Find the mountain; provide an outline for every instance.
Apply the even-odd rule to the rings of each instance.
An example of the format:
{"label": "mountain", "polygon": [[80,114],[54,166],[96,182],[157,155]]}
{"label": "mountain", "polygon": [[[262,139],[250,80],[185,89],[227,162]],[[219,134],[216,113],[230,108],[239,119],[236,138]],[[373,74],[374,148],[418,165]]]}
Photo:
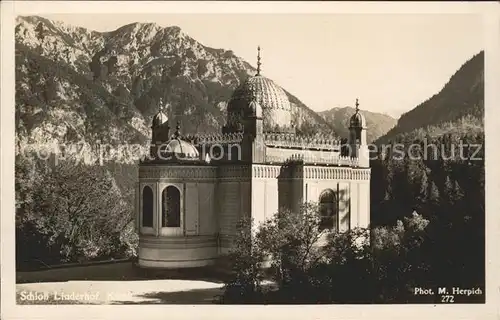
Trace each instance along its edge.
{"label": "mountain", "polygon": [[[367,122],[367,137],[368,143],[370,143],[388,132],[396,124],[397,120],[388,115],[361,110]],[[337,107],[319,113],[325,120],[333,126],[340,136],[347,137],[348,133],[349,119],[355,112],[355,108],[347,107],[341,108]]]}
{"label": "mountain", "polygon": [[[231,51],[206,47],[175,26],[163,28],[153,23],[132,23],[110,32],[98,32],[35,16],[18,17],[15,31],[16,51],[16,137],[18,146],[32,145],[39,146],[54,143],[69,143],[82,142],[89,146],[98,142],[112,144],[132,143],[144,145],[149,142],[151,118],[157,111],[160,98],[171,106],[168,111],[172,124],[181,120],[183,134],[219,132],[225,123],[226,104],[235,88],[249,75],[255,74],[256,69]],[[333,127],[321,117],[302,103],[298,98],[287,92],[292,103],[294,118],[299,124],[298,129],[304,131],[314,128],[318,131],[333,133]]]}
{"label": "mountain", "polygon": [[396,126],[387,132],[387,134],[377,140],[377,143],[385,143],[399,136],[419,130],[433,131],[437,134],[442,134],[458,127],[468,130],[478,131],[482,131],[482,122],[484,114],[484,51],[481,51],[463,64],[444,86],[442,90],[410,111],[402,115],[398,121]]}

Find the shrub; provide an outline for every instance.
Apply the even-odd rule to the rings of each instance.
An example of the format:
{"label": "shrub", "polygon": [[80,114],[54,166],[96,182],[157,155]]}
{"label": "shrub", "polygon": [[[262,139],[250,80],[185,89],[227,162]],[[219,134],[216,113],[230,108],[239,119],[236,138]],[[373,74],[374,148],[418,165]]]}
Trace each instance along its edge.
{"label": "shrub", "polygon": [[[229,256],[233,267],[233,277],[225,286],[224,303],[254,303],[258,301],[269,303],[355,303],[394,302],[408,301],[409,287],[427,283],[429,266],[421,256],[423,245],[426,241],[426,228],[429,222],[416,213],[399,222],[393,227],[379,227],[372,230],[357,228],[341,233],[331,233],[320,228],[320,218],[317,204],[304,204],[298,214],[287,210],[281,210],[272,217],[256,227],[243,221],[245,233],[240,233],[233,254]],[[275,283],[276,290],[268,290],[262,283],[267,272]]]}

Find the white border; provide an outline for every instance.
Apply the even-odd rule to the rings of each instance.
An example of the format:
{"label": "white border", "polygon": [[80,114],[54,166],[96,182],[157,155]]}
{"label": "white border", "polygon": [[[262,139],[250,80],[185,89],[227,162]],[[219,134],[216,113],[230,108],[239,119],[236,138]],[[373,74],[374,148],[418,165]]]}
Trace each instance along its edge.
{"label": "white border", "polygon": [[[334,318],[349,319],[353,318],[382,319],[398,318],[415,319],[441,318],[458,319],[498,319],[499,313],[498,248],[500,207],[498,199],[500,192],[500,171],[496,157],[500,156],[498,139],[500,135],[499,122],[500,117],[499,54],[500,24],[499,5],[495,2],[484,3],[462,2],[447,3],[383,2],[356,3],[348,2],[237,2],[138,2],[98,1],[86,2],[2,1],[1,6],[1,63],[1,184],[1,276],[1,318],[6,319],[34,319],[103,318],[137,319],[142,317],[164,319],[239,319],[272,318],[303,319]],[[486,147],[486,232],[487,282],[486,293],[487,303],[483,305],[363,305],[303,306],[294,305],[278,306],[232,306],[202,305],[190,307],[185,305],[83,306],[54,305],[48,306],[15,306],[14,223],[14,107],[14,37],[15,15],[69,13],[169,13],[395,13],[474,13],[483,14],[485,25],[485,129],[487,138]]]}

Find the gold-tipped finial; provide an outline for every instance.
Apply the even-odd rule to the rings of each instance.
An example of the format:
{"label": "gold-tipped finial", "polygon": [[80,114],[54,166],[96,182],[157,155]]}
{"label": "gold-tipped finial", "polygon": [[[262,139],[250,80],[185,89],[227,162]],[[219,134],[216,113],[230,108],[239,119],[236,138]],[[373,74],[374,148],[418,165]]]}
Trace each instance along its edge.
{"label": "gold-tipped finial", "polygon": [[260,74],[260,68],[261,64],[260,59],[261,61],[260,52],[260,46],[258,46],[257,50],[258,48],[257,63],[257,74],[255,75],[259,76]]}
{"label": "gold-tipped finial", "polygon": [[359,110],[359,102],[357,97],[356,99],[355,105],[356,109],[355,107],[357,113]]}

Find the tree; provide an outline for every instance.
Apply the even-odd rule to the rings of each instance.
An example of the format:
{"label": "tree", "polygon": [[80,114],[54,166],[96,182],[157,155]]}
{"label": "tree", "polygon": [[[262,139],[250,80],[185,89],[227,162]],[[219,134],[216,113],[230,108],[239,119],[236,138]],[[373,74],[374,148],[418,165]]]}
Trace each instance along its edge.
{"label": "tree", "polygon": [[[44,247],[59,246],[58,258],[62,261],[74,261],[87,260],[119,254],[122,249],[116,246],[120,241],[120,233],[129,225],[133,218],[131,208],[127,208],[118,189],[109,173],[101,167],[84,165],[71,160],[65,160],[52,167],[48,167],[37,177],[30,192],[30,205],[18,213],[18,227],[24,230],[35,229],[45,242]],[[31,251],[30,243],[21,239],[18,243],[20,250]],[[43,260],[45,256],[41,254],[36,258]],[[37,256],[36,252],[32,252],[31,256]]]}
{"label": "tree", "polygon": [[233,247],[229,255],[229,260],[231,264],[232,273],[232,277],[225,283],[223,296],[221,298],[221,302],[226,303],[259,303],[262,298],[262,289],[261,284],[264,278],[264,274],[261,267],[264,261],[264,256],[263,252],[252,235],[253,220],[244,218],[238,223],[237,230],[237,236]]}
{"label": "tree", "polygon": [[[320,216],[316,204],[305,204],[298,213],[283,209],[279,211],[271,218],[265,221],[258,227],[248,223],[249,219],[244,219],[240,225],[238,239],[232,253],[229,257],[231,262],[234,276],[231,280],[227,282],[224,297],[224,303],[259,302],[266,296],[266,301],[276,302],[286,300],[300,301],[304,299],[305,290],[310,289],[312,284],[308,280],[308,273],[311,269],[323,256],[319,243],[324,232],[319,229]],[[277,284],[278,289],[274,295],[266,291],[261,284],[265,274],[269,274]]]}
{"label": "tree", "polygon": [[308,294],[311,298],[311,302],[330,303],[373,303],[376,299],[376,294],[380,289],[373,274],[372,261],[372,255],[370,243],[370,233],[368,229],[360,228],[356,228],[342,233],[332,233],[328,235],[328,243],[322,248],[324,258],[310,270],[309,274],[313,287]]}
{"label": "tree", "polygon": [[37,26],[35,29],[37,39],[40,41],[40,49],[41,49],[43,42],[45,38],[46,32],[46,30],[43,23],[41,22],[40,21],[37,25]]}
{"label": "tree", "polygon": [[264,222],[258,231],[257,238],[261,246],[269,258],[269,261],[274,270],[274,278],[282,290],[290,292],[295,292],[297,285],[303,285],[308,271],[314,265],[324,256],[320,244],[322,237],[327,232],[319,228],[321,218],[317,204],[309,203],[303,205],[298,212],[294,212],[287,210],[281,210],[270,219]]}
{"label": "tree", "polygon": [[419,190],[419,191],[416,196],[416,200],[421,203],[427,203],[427,202],[429,198],[429,190],[430,188],[427,174],[426,170],[421,173],[420,182],[418,186]]}
{"label": "tree", "polygon": [[113,74],[116,70],[116,65],[118,61],[118,58],[115,56],[111,56],[105,63],[105,64],[107,68],[107,74],[109,75]]}
{"label": "tree", "polygon": [[[384,190],[371,193],[371,210],[372,221],[383,227],[385,231],[377,230],[382,238],[387,238],[386,242],[391,243],[396,235],[392,229],[398,220],[407,232],[403,217],[414,208],[432,223],[425,230],[426,241],[418,249],[406,251],[404,260],[418,262],[417,253],[426,259],[430,271],[426,275],[422,272],[409,272],[415,267],[408,263],[392,264],[408,270],[401,274],[393,267],[389,268],[393,274],[411,278],[415,281],[433,281],[437,285],[455,284],[457,278],[473,286],[484,286],[484,163],[483,158],[484,137],[482,119],[472,116],[466,116],[459,120],[416,130],[394,137],[395,140],[402,141],[407,145],[415,140],[427,139],[427,146],[421,145],[427,156],[423,161],[413,161],[402,166],[393,159],[388,161],[374,161],[372,168],[372,190],[379,188]],[[374,262],[387,261],[398,261],[399,254],[389,259],[381,255],[374,258]],[[460,158],[460,139],[466,147],[465,159]],[[395,298],[402,296],[393,289],[389,295]],[[391,265],[384,263],[379,274],[384,275],[384,268]],[[385,199],[381,199],[381,192],[387,193]],[[475,160],[469,158],[477,151]],[[395,252],[396,246],[387,252]],[[371,239],[378,239],[373,234]],[[401,287],[402,293],[407,289]],[[399,283],[407,281],[401,279]]]}
{"label": "tree", "polygon": [[105,56],[106,48],[105,48],[101,50],[96,52],[92,57],[92,59],[89,65],[91,72],[92,72],[94,81],[100,79],[103,75],[103,66],[101,61],[101,57]]}
{"label": "tree", "polygon": [[[239,236],[239,244],[231,257],[233,261],[233,279],[227,283],[223,302],[246,303],[250,302],[271,303],[329,303],[408,302],[412,298],[412,287],[429,285],[434,279],[430,271],[428,248],[431,244],[427,234],[428,220],[416,213],[399,221],[393,227],[378,227],[372,230],[357,228],[341,233],[321,232],[319,210],[316,204],[309,203],[304,205],[299,212],[280,210],[272,217],[253,229],[253,235],[247,223],[246,233]],[[266,274],[275,282],[275,289],[271,290],[261,284]]]}
{"label": "tree", "polygon": [[385,302],[395,301],[408,302],[412,297],[412,289],[417,286],[424,286],[433,279],[431,274],[428,272],[430,268],[429,260],[425,255],[422,246],[426,242],[427,238],[426,229],[430,222],[414,211],[411,217],[405,217],[403,221],[399,220],[394,227],[378,227],[372,230],[372,245],[373,279],[377,282],[380,287],[379,297]]}
{"label": "tree", "polygon": [[155,57],[158,57],[162,54],[160,53],[161,47],[161,41],[157,41],[153,43],[150,48],[151,55]]}
{"label": "tree", "polygon": [[438,206],[440,199],[440,195],[439,190],[434,181],[432,181],[429,185],[428,198],[431,205],[435,208]]}

